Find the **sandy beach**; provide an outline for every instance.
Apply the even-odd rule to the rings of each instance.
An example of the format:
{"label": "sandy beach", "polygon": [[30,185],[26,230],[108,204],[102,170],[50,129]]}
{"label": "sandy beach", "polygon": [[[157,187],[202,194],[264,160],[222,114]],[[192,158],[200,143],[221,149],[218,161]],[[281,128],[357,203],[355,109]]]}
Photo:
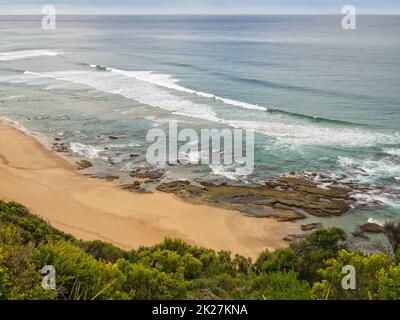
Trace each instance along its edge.
{"label": "sandy beach", "polygon": [[127,249],[153,245],[162,241],[166,237],[179,238],[193,244],[217,250],[226,250],[254,258],[266,248],[272,250],[287,245],[282,239],[286,234],[298,232],[298,226],[293,223],[284,223],[269,219],[261,219],[249,217],[237,212],[217,208],[186,203],[174,196],[159,192],[151,194],[137,194],[122,190],[114,183],[86,177],[76,172],[73,166],[54,152],[47,149],[34,138],[6,124],[0,124],[0,200],[19,202],[58,229],[71,234],[82,240],[90,240],[99,239]]}

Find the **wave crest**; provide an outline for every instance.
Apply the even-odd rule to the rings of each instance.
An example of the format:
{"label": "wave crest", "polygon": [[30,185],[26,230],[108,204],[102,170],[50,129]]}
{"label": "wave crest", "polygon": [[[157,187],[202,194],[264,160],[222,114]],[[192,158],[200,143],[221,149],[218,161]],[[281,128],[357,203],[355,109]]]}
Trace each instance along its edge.
{"label": "wave crest", "polygon": [[33,57],[44,56],[56,56],[60,54],[59,52],[48,50],[23,50],[21,51],[0,52],[0,61],[9,61],[25,59]]}
{"label": "wave crest", "polygon": [[288,114],[269,112],[263,112],[260,116],[257,112],[249,113],[249,120],[241,120],[242,116],[239,112],[236,117],[229,119],[218,114],[219,105],[214,102],[206,103],[202,100],[197,100],[188,95],[174,93],[173,89],[186,90],[190,95],[194,92],[177,84],[177,80],[167,75],[155,74],[145,71],[127,71],[116,69],[111,69],[105,72],[79,70],[41,73],[25,72],[26,82],[33,81],[38,78],[49,78],[92,87],[102,92],[120,95],[146,105],[170,111],[172,114],[215,122],[219,124],[241,129],[250,130],[265,135],[274,139],[279,143],[297,146],[309,145],[314,146],[366,147],[378,145],[395,145],[400,144],[400,132],[381,131],[329,121],[315,121]]}

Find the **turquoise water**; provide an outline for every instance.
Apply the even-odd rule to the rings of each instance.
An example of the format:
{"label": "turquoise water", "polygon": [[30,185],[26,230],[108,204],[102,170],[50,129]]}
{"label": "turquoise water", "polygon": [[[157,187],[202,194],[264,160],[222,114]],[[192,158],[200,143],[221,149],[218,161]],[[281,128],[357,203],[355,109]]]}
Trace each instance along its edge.
{"label": "turquoise water", "polygon": [[[18,122],[29,130],[39,132],[50,138],[60,137],[71,146],[76,156],[89,156],[96,164],[95,170],[122,173],[147,164],[144,155],[149,144],[144,139],[149,128],[166,128],[169,120],[177,120],[180,128],[220,128],[231,127],[256,130],[256,169],[253,176],[236,178],[221,168],[212,170],[207,166],[187,166],[168,168],[169,178],[210,178],[226,176],[248,182],[292,171],[320,172],[338,178],[372,184],[375,191],[358,197],[379,200],[385,204],[378,208],[357,208],[344,217],[324,220],[326,224],[338,225],[350,229],[357,223],[373,218],[380,220],[396,218],[399,214],[400,149],[400,19],[396,16],[360,16],[356,31],[343,31],[340,16],[196,16],[102,16],[58,17],[56,31],[43,31],[40,26],[40,17],[2,17],[0,21],[0,116]],[[110,141],[109,135],[125,135],[124,139]],[[106,66],[108,71],[95,69],[94,65]]]}

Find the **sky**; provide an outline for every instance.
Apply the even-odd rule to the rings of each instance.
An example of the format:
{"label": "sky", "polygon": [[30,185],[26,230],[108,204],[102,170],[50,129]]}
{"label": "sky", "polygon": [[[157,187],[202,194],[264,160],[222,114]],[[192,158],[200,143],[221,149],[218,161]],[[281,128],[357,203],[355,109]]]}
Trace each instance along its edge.
{"label": "sky", "polygon": [[41,9],[43,5],[50,4],[54,6],[58,14],[341,14],[341,8],[345,5],[353,5],[359,14],[400,14],[400,0],[43,0],[0,0],[0,15],[11,14],[41,14]]}

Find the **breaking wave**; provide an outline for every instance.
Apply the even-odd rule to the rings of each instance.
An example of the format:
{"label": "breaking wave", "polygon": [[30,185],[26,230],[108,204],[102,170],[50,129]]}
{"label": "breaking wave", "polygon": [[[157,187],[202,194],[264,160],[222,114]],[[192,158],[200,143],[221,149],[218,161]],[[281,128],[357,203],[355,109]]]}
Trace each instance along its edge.
{"label": "breaking wave", "polygon": [[46,56],[56,56],[60,54],[61,53],[49,50],[24,50],[20,51],[0,52],[0,61],[9,61],[25,59],[33,57]]}
{"label": "breaking wave", "polygon": [[[38,73],[26,71],[23,76],[15,76],[19,81],[34,82],[40,79],[46,78],[88,86],[107,93],[120,95],[146,105],[166,110],[175,115],[190,117],[218,123],[236,128],[250,130],[270,137],[283,144],[297,145],[353,147],[363,147],[379,145],[395,145],[400,144],[400,132],[394,132],[378,131],[359,126],[320,119],[318,121],[282,113],[264,112],[258,114],[256,109],[253,113],[247,113],[253,117],[249,120],[241,120],[242,114],[238,113],[236,118],[227,119],[217,113],[220,109],[214,98],[207,103],[202,100],[197,100],[192,97],[195,91],[183,87],[177,84],[177,80],[167,75],[157,74],[145,71],[127,71],[116,69],[109,69],[108,72],[103,72],[84,70]],[[225,99],[225,103],[238,102]],[[92,67],[98,69],[98,66],[92,65]],[[230,116],[235,114],[228,111]],[[181,94],[173,92],[178,90]]]}
{"label": "breaking wave", "polygon": [[87,145],[80,143],[76,143],[72,142],[74,143],[70,143],[70,148],[72,152],[84,157],[86,157],[91,159],[98,158],[100,153],[105,151],[103,150],[105,149],[97,147],[88,145]]}

